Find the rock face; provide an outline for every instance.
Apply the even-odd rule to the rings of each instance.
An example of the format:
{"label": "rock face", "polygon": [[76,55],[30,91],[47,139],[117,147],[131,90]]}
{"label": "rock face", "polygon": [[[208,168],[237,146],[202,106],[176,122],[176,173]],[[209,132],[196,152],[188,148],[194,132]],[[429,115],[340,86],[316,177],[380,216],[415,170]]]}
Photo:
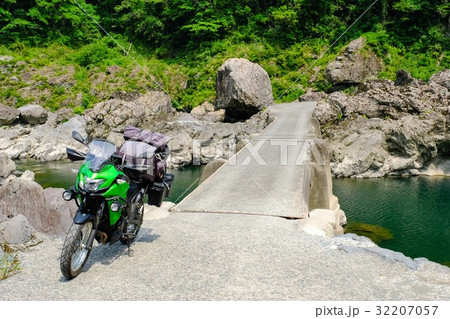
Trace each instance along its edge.
{"label": "rock face", "polygon": [[0,126],[12,124],[16,118],[20,115],[20,111],[14,108],[6,106],[0,104]]}
{"label": "rock face", "polygon": [[[74,213],[76,212],[76,206],[74,202],[65,202],[62,198],[63,189],[43,189],[38,183],[34,182],[34,173],[26,171],[20,178],[12,175],[7,176],[0,185],[0,223],[8,223],[4,235],[10,244],[22,244],[16,242],[15,231],[21,227],[25,218],[31,227],[37,231],[55,235],[64,235],[70,227]],[[24,230],[17,234],[22,239],[26,238],[28,233],[28,225]],[[0,158],[4,157],[5,153],[0,152]],[[11,224],[15,217],[22,216],[18,218]]]}
{"label": "rock face", "polygon": [[232,123],[214,123],[196,120],[180,113],[173,121],[165,122],[158,122],[146,127],[150,130],[160,132],[168,136],[169,140],[168,144],[171,151],[171,155],[168,162],[169,166],[173,168],[190,165],[195,165],[206,164],[216,159],[227,159],[235,153],[237,145],[243,141],[246,141],[263,130],[269,123],[269,119],[268,114],[259,113],[248,120],[244,122]]}
{"label": "rock face", "polygon": [[20,119],[26,123],[34,125],[39,124],[43,124],[47,121],[48,115],[48,113],[42,106],[38,105],[33,105],[29,104],[31,105],[26,105],[20,108],[19,107],[20,115]]}
{"label": "rock face", "polygon": [[69,202],[62,200],[62,194],[65,190],[61,188],[44,188],[45,205],[47,208],[47,214],[45,219],[43,222],[44,225],[43,232],[56,235],[65,235],[71,227],[72,223],[72,219],[75,214],[77,210],[77,207],[73,200]]}
{"label": "rock face", "polygon": [[153,121],[160,120],[166,116],[174,115],[175,111],[172,106],[170,97],[162,92],[152,91],[132,101],[119,100],[115,99],[99,103],[90,111],[86,112],[85,116],[87,121],[86,131],[92,137],[106,138],[111,131],[121,133],[123,133],[127,126],[132,126],[141,127]]}
{"label": "rock face", "polygon": [[440,172],[445,175],[450,174],[449,166],[445,164],[445,159],[450,157],[450,134],[446,124],[450,120],[449,107],[450,92],[446,87],[431,81],[427,84],[411,78],[405,72],[398,72],[400,79],[396,80],[397,85],[390,81],[368,81],[358,87],[356,94],[350,96],[340,92],[335,92],[319,102],[314,115],[322,125],[324,136],[330,148],[332,161],[331,168],[335,176],[354,177],[379,177],[389,175],[414,175]]}
{"label": "rock face", "polygon": [[4,179],[10,175],[16,168],[16,167],[15,163],[11,160],[5,152],[0,152],[0,186],[3,178]]}
{"label": "rock face", "polygon": [[450,69],[446,69],[435,74],[430,78],[430,82],[434,82],[440,85],[446,87],[449,91],[450,89]]}
{"label": "rock face", "polygon": [[226,61],[220,68],[216,76],[216,109],[225,109],[228,116],[239,119],[247,119],[265,107],[274,103],[270,79],[266,71],[260,66],[245,59],[239,59],[233,58]]}
{"label": "rock face", "polygon": [[365,46],[365,37],[361,37],[351,42],[344,50],[343,54],[339,56],[333,61],[329,63],[325,71],[325,78],[332,84],[335,89],[343,88],[361,83],[368,78],[376,76],[383,66],[379,58],[374,54],[369,51],[367,53],[363,53]]}
{"label": "rock face", "polygon": [[81,144],[71,138],[72,131],[79,131],[83,136],[87,135],[85,130],[86,124],[84,118],[77,115],[66,122],[58,124],[57,119],[57,115],[53,113],[48,113],[48,118],[45,124],[37,125],[27,125],[17,124],[13,125],[8,128],[0,128],[0,151],[6,152],[11,159],[34,158],[43,161],[52,161],[61,159],[66,157],[66,147],[80,149]]}

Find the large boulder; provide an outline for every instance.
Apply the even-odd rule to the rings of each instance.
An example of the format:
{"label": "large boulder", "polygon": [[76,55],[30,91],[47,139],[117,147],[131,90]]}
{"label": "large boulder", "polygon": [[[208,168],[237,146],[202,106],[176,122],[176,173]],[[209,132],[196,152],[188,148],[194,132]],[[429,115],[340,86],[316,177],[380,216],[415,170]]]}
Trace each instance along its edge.
{"label": "large boulder", "polygon": [[266,71],[260,66],[245,59],[232,58],[228,60],[220,67],[216,76],[216,109],[225,109],[228,116],[232,118],[241,119],[247,119],[259,112],[262,108],[270,105],[274,103],[270,79]]}
{"label": "large boulder", "polygon": [[5,228],[3,235],[5,241],[9,244],[18,245],[23,244],[30,240],[32,235],[32,228],[27,218],[24,215],[20,214],[10,219]]}
{"label": "large boulder", "polygon": [[368,78],[375,77],[382,68],[382,62],[376,55],[365,48],[366,39],[363,36],[351,42],[344,50],[343,54],[339,56],[333,61],[328,64],[325,73],[325,77],[335,88],[343,88],[361,83]]}
{"label": "large boulder", "polygon": [[6,106],[0,104],[0,126],[12,124],[16,118],[20,115],[20,111],[14,108]]}
{"label": "large boulder", "polygon": [[49,188],[44,190],[41,186],[33,180],[34,174],[27,171],[19,178],[12,175],[0,186],[0,223],[10,220],[16,216],[23,215],[29,222],[33,229],[40,232],[55,235],[64,235],[69,228],[72,222],[72,217],[76,210],[76,205],[72,202],[65,202],[62,197],[63,189],[57,189]]}
{"label": "large boulder", "polygon": [[72,224],[72,220],[77,210],[76,204],[72,201],[67,202],[62,198],[62,194],[65,190],[61,188],[45,188],[44,193],[45,201],[48,211],[42,231],[49,234],[60,235],[65,235],[68,231]]}
{"label": "large boulder", "polygon": [[48,116],[48,112],[42,107],[43,106],[30,104],[22,107],[18,109],[20,112],[20,119],[24,122],[31,125],[44,124],[47,120]]}
{"label": "large boulder", "polygon": [[43,188],[37,183],[26,178],[17,178],[14,176],[10,176],[7,181],[7,182],[0,185],[0,223],[19,214],[23,214],[28,220],[35,230],[42,231],[45,226],[44,218],[45,220],[47,213]]}

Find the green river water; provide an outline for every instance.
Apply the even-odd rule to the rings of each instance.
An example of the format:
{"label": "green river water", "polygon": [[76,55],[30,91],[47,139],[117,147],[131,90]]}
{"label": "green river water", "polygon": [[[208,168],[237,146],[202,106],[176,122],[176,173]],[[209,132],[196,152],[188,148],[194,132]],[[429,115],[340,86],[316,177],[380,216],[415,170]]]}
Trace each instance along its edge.
{"label": "green river water", "polygon": [[[341,207],[346,213],[349,224],[356,233],[367,234],[361,230],[366,227],[376,234],[385,231],[391,234],[391,239],[378,242],[381,247],[399,251],[410,257],[425,257],[435,262],[444,263],[450,262],[450,178],[432,177],[420,177],[398,178],[389,177],[377,179],[333,179],[333,192],[339,199]],[[44,163],[30,161],[26,162],[16,162],[17,168],[20,172],[28,169],[35,172],[35,180],[45,188],[50,187],[59,187],[66,188],[73,185],[76,177],[71,168],[78,169],[81,164],[64,161]],[[168,201],[179,202],[196,187],[203,168],[201,165],[172,171],[176,178]],[[381,231],[370,225],[382,226]]]}

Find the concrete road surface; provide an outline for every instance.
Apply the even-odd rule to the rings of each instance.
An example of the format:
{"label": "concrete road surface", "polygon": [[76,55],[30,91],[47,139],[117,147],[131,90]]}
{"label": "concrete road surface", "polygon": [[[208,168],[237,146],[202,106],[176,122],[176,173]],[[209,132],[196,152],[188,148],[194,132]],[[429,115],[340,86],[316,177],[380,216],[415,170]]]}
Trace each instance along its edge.
{"label": "concrete road surface", "polygon": [[[305,191],[304,183],[305,163],[308,148],[305,142],[308,137],[309,124],[316,102],[301,103],[300,102],[273,105],[270,109],[270,116],[276,119],[258,136],[251,140],[249,144],[225,164],[212,176],[189,195],[175,207],[174,211],[239,213],[291,217],[306,217],[308,212],[309,192]],[[309,188],[309,184],[305,187]]]}

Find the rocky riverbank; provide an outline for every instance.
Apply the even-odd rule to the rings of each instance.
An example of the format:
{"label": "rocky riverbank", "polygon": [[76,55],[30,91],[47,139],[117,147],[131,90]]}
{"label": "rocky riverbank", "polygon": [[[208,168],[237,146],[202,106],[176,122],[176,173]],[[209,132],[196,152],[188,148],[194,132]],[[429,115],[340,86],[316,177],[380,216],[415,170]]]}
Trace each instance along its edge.
{"label": "rocky riverbank", "polygon": [[[0,105],[0,149],[13,159],[24,159],[31,158],[43,161],[52,161],[66,158],[66,147],[78,149],[82,146],[71,138],[72,131],[78,131],[84,136],[106,138],[115,142],[119,145],[123,142],[122,134],[127,126],[135,126],[161,132],[169,137],[169,146],[172,152],[169,165],[175,167],[197,164],[205,164],[217,158],[228,158],[230,151],[234,152],[236,146],[240,147],[269,124],[268,116],[257,112],[273,102],[269,76],[261,67],[244,59],[230,59],[224,63],[217,76],[217,97],[226,96],[230,98],[215,105],[207,102],[195,108],[189,113],[176,111],[169,95],[159,91],[150,91],[144,94],[129,92],[116,92],[109,100],[99,103],[81,115],[71,115],[69,109],[61,109],[55,113],[47,111],[41,106],[32,104],[16,109],[12,106]],[[232,114],[232,123],[228,120]]]}
{"label": "rocky riverbank", "polygon": [[[50,188],[44,189],[34,181],[34,174],[28,170],[19,177],[15,175],[15,164],[11,159],[26,159],[31,158],[43,161],[52,161],[66,158],[66,147],[83,150],[84,146],[71,138],[72,131],[77,131],[90,138],[105,138],[115,142],[119,147],[123,142],[123,132],[127,126],[135,126],[161,132],[169,137],[169,146],[172,153],[168,164],[173,168],[195,164],[205,164],[217,158],[227,158],[265,128],[269,123],[269,116],[258,111],[272,103],[270,85],[270,80],[266,72],[259,66],[243,59],[231,59],[224,64],[220,77],[217,94],[232,97],[226,101],[221,102],[217,107],[209,103],[205,103],[196,108],[190,113],[176,112],[168,95],[158,91],[151,91],[145,94],[118,93],[111,99],[100,103],[82,115],[72,115],[63,110],[57,113],[49,112],[39,105],[30,104],[17,109],[9,106],[0,105],[0,243],[5,243],[14,249],[22,249],[39,243],[39,233],[63,236],[69,228],[76,209],[74,202],[65,202],[61,197],[63,190]],[[229,123],[224,120],[232,114],[234,121]]]}
{"label": "rocky riverbank", "polygon": [[398,70],[396,81],[374,79],[380,68],[376,58],[364,51],[364,42],[359,39],[352,42],[335,61],[328,65],[326,75],[332,85],[330,94],[310,91],[299,99],[303,101],[314,100],[319,101],[313,116],[320,122],[324,140],[327,142],[331,155],[331,169],[334,176],[365,178],[392,175],[450,175],[450,132],[447,124],[450,119],[450,70],[443,70],[432,76],[428,83],[415,79],[405,70]]}

